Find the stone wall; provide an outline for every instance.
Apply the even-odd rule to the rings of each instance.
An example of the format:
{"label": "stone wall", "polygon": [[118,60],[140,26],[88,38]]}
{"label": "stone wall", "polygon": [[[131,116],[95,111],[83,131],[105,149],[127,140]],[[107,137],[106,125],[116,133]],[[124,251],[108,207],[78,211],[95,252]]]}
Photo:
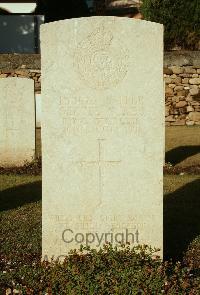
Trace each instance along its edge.
{"label": "stone wall", "polygon": [[176,52],[165,53],[164,69],[165,91],[165,116],[166,126],[175,125],[186,125],[190,126],[195,125],[200,125],[200,52],[182,52],[181,54]]}
{"label": "stone wall", "polygon": [[[167,126],[184,125],[200,125],[200,51],[194,52],[166,52],[164,56],[164,69],[165,91],[165,106],[166,104],[165,120]],[[18,77],[26,77],[35,80],[35,89],[36,93],[41,93],[41,87],[40,78],[41,74],[40,55],[36,54],[29,55],[23,54],[2,54],[0,57],[0,78],[17,76]]]}

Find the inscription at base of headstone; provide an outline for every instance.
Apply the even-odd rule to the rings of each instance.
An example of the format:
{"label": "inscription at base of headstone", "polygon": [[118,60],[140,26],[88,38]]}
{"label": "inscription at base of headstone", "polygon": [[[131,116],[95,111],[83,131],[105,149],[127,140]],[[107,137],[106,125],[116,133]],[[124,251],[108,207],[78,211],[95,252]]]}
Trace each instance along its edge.
{"label": "inscription at base of headstone", "polygon": [[30,79],[22,78],[2,78],[0,81],[0,87],[1,91],[0,96],[0,102],[1,106],[0,111],[0,167],[13,166],[19,166],[24,164],[33,160],[35,155],[35,114],[34,91],[34,81]]}
{"label": "inscription at base of headstone", "polygon": [[[116,244],[129,242],[131,245],[146,244],[160,248],[162,256],[163,232],[163,171],[164,125],[163,62],[163,27],[159,24],[125,18],[109,17],[92,17],[88,18],[66,20],[43,25],[41,32],[42,62],[42,110],[43,182],[43,257],[54,258],[65,256],[71,249],[79,248],[82,243],[94,247],[102,247],[105,242]],[[152,105],[157,105],[152,113]]]}

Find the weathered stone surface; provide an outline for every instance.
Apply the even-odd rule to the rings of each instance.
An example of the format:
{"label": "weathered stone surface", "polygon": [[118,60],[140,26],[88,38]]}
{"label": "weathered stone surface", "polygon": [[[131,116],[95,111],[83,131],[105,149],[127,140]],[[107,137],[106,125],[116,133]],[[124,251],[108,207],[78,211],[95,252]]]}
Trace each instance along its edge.
{"label": "weathered stone surface", "polygon": [[177,103],[181,100],[180,99],[177,95],[175,98],[175,102]]}
{"label": "weathered stone surface", "polygon": [[182,114],[178,117],[181,119],[186,119],[187,115],[186,117],[186,114]]}
{"label": "weathered stone surface", "polygon": [[[117,233],[123,233],[127,230],[135,235],[135,245],[139,231],[138,242],[157,246],[162,248],[162,235],[163,230],[162,219],[162,186],[162,175],[164,140],[164,110],[162,50],[162,39],[163,29],[161,25],[149,22],[115,17],[93,17],[61,21],[43,25],[41,31],[42,63],[42,97],[43,121],[42,125],[43,151],[43,255],[53,256],[66,255],[70,249],[79,248],[80,244],[75,238],[76,233],[81,233],[83,237],[82,244],[86,244],[86,233],[97,233],[103,239],[99,244],[97,238],[87,243],[93,247],[101,246],[105,241],[105,233],[113,233],[114,237],[113,244],[117,243],[115,238]],[[152,114],[149,110],[156,101],[156,107]],[[148,83],[141,84],[141,81],[148,81]],[[74,240],[67,244],[68,239]],[[111,237],[106,237],[109,242]],[[72,232],[66,231],[70,228]]]}
{"label": "weathered stone surface", "polygon": [[187,102],[185,101],[178,101],[180,102],[176,103],[176,108],[181,108],[187,105]]}
{"label": "weathered stone surface", "polygon": [[195,106],[199,106],[199,102],[198,101],[194,101],[194,99],[191,103],[191,105]]}
{"label": "weathered stone surface", "polygon": [[169,87],[165,87],[165,95],[168,96],[173,96],[173,92],[174,94],[173,89],[174,88]]}
{"label": "weathered stone surface", "polygon": [[194,110],[195,109],[191,106],[187,106],[187,112],[193,112]]}
{"label": "weathered stone surface", "polygon": [[163,69],[164,74],[169,75],[173,74],[173,72],[170,68],[164,67],[164,71]]}
{"label": "weathered stone surface", "polygon": [[170,84],[172,80],[170,77],[166,77],[165,79],[165,83],[168,84]]}
{"label": "weathered stone surface", "polygon": [[177,96],[172,96],[174,97],[171,97],[172,102],[176,102],[177,98]]}
{"label": "weathered stone surface", "polygon": [[34,159],[35,151],[35,115],[34,92],[34,85],[32,80],[24,78],[5,78],[0,80],[0,106],[1,104],[0,113],[0,132],[1,136],[0,141],[0,166],[8,166],[23,165],[27,161],[31,161]]}
{"label": "weathered stone surface", "polygon": [[194,74],[193,73],[192,78],[198,78],[200,76],[198,74]]}
{"label": "weathered stone surface", "polygon": [[170,115],[177,115],[178,113],[177,109],[176,109],[172,107],[171,109],[170,107]]}
{"label": "weathered stone surface", "polygon": [[180,99],[178,100],[185,101],[185,96],[178,96],[179,98]]}
{"label": "weathered stone surface", "polygon": [[189,82],[191,84],[200,84],[200,78],[192,78],[194,79],[190,79]]}
{"label": "weathered stone surface", "polygon": [[190,95],[189,94],[186,98],[187,103],[188,102],[192,102],[193,101],[193,97]]}
{"label": "weathered stone surface", "polygon": [[188,126],[192,126],[196,123],[193,121],[186,121],[186,125]]}
{"label": "weathered stone surface", "polygon": [[184,72],[184,69],[181,67],[175,66],[174,66],[170,67],[170,68],[174,74],[180,74]]}
{"label": "weathered stone surface", "polygon": [[178,84],[182,82],[182,81],[181,77],[174,77],[176,78],[172,78],[172,83]]}
{"label": "weathered stone surface", "polygon": [[170,108],[168,105],[166,108],[165,106],[165,115],[166,117],[169,116],[169,112]]}
{"label": "weathered stone surface", "polygon": [[192,67],[185,67],[185,73],[190,74],[196,74],[196,69],[195,69]]}
{"label": "weathered stone surface", "polygon": [[172,74],[170,77],[173,79],[177,78],[177,75],[176,74]]}
{"label": "weathered stone surface", "polygon": [[183,78],[182,81],[183,84],[188,84],[189,82],[189,78]]}
{"label": "weathered stone surface", "polygon": [[193,88],[189,90],[190,94],[193,95],[197,95],[199,93],[199,89],[197,88]]}
{"label": "weathered stone surface", "polygon": [[199,89],[199,87],[200,85],[190,85],[190,89]]}
{"label": "weathered stone surface", "polygon": [[200,121],[200,112],[190,112],[192,113],[188,113],[190,114],[188,115],[190,120],[194,121],[197,122],[195,121]]}
{"label": "weathered stone surface", "polygon": [[166,123],[167,122],[174,122],[175,120],[173,115],[171,115],[165,118]]}
{"label": "weathered stone surface", "polygon": [[[177,91],[177,96],[181,96],[185,97],[186,95],[186,90],[180,90],[182,91]],[[188,91],[187,92],[188,94]]]}
{"label": "weathered stone surface", "polygon": [[193,75],[184,73],[179,75],[179,76],[183,78],[189,78]]}
{"label": "weathered stone surface", "polygon": [[176,86],[174,87],[174,91],[180,91],[184,89],[185,88],[181,85],[182,86]]}

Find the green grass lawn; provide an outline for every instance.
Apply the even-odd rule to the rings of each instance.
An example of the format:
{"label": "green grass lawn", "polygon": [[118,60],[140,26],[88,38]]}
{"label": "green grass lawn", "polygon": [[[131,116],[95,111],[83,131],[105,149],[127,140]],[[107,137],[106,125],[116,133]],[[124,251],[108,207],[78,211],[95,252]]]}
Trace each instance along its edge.
{"label": "green grass lawn", "polygon": [[[0,175],[0,206],[1,210],[0,217],[0,234],[1,254],[11,257],[18,255],[20,257],[26,255],[30,257],[41,255],[41,176],[34,176]],[[166,258],[172,257],[179,259],[189,244],[196,236],[200,234],[200,199],[199,195],[200,189],[200,176],[184,175],[185,176],[169,175],[164,176],[164,249]]]}
{"label": "green grass lawn", "polygon": [[22,261],[28,258],[32,259],[33,257],[41,255],[41,182],[41,176],[30,176],[22,175],[24,176],[10,175],[0,175],[0,248],[1,255],[5,256],[9,259],[13,259]]}

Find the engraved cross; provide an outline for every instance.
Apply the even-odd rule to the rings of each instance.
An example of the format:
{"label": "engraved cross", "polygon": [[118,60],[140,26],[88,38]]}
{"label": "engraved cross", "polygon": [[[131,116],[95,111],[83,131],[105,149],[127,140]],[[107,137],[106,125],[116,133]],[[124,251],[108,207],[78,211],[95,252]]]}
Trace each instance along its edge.
{"label": "engraved cross", "polygon": [[96,161],[80,161],[77,163],[86,164],[93,164],[98,166],[98,170],[99,186],[99,190],[100,194],[102,193],[103,181],[102,182],[103,174],[103,168],[107,165],[119,164],[122,161],[110,160],[104,160],[102,155],[103,153],[103,141],[106,139],[98,139],[98,160]]}

